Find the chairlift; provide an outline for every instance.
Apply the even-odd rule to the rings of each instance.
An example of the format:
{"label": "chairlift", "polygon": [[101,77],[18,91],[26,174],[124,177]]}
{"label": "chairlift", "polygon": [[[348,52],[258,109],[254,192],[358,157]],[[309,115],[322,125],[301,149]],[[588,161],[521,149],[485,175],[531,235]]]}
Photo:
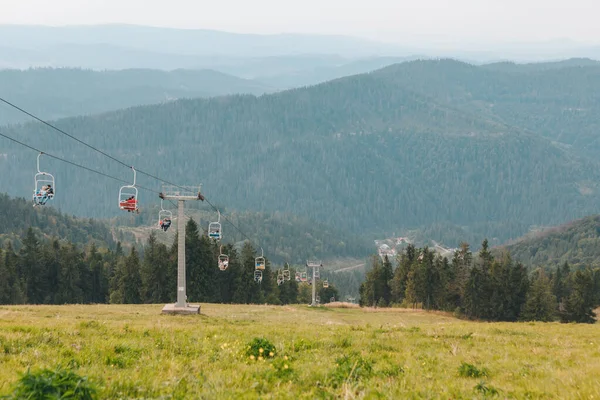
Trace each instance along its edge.
{"label": "chairlift", "polygon": [[287,262],[282,272],[284,281],[290,281],[291,279],[291,275],[289,267],[289,263],[288,265]]}
{"label": "chairlift", "polygon": [[161,210],[159,211],[158,218],[159,229],[161,229],[165,232],[168,230],[172,223],[172,220],[173,216],[171,211],[169,210],[165,210],[163,207],[163,201],[161,198]]}
{"label": "chairlift", "polygon": [[221,240],[222,238],[222,233],[220,221],[220,212],[218,209],[218,218],[217,222],[213,222],[209,223],[208,234],[210,238],[217,240]]}
{"label": "chairlift", "polygon": [[307,272],[302,272],[301,275],[301,281],[303,282],[307,282]]}
{"label": "chairlift", "polygon": [[255,270],[254,275],[254,281],[260,284],[262,282],[263,276],[262,271],[260,270]]}
{"label": "chairlift", "polygon": [[132,185],[126,185],[121,187],[119,193],[119,208],[126,211],[131,212],[135,212],[139,213],[138,202],[138,190],[136,186],[136,171],[132,165],[132,168],[134,177]]}
{"label": "chairlift", "polygon": [[323,288],[328,288],[329,286],[328,280],[326,278],[323,282]]}
{"label": "chairlift", "polygon": [[261,256],[255,258],[255,269],[260,271],[265,270],[265,264],[266,266],[263,249],[261,247]]}
{"label": "chairlift", "polygon": [[228,267],[229,259],[228,255],[222,253],[222,246],[220,246],[220,254],[218,258],[218,266],[221,271],[225,271]]}
{"label": "chairlift", "polygon": [[300,272],[296,272],[295,274],[295,278],[296,282],[301,282],[301,274]]}
{"label": "chairlift", "polygon": [[278,270],[277,277],[277,284],[278,286],[284,283],[283,271],[282,270]]}
{"label": "chairlift", "polygon": [[37,172],[34,178],[33,206],[41,206],[45,205],[47,201],[54,198],[55,190],[55,181],[54,176],[46,172],[42,172],[40,169],[40,158],[43,152],[39,152],[37,159]]}

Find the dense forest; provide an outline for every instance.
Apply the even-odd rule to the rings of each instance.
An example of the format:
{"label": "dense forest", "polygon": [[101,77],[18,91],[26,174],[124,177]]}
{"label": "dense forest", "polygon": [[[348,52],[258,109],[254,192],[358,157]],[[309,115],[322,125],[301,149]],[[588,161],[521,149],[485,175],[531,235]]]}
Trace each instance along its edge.
{"label": "dense forest", "polygon": [[[261,94],[273,90],[266,85],[250,80],[243,79],[212,70],[186,70],[164,71],[144,69],[135,69],[112,71],[97,71],[67,68],[36,68],[25,70],[0,70],[0,92],[2,97],[45,119],[55,119],[94,114],[147,104],[161,103],[182,98],[208,97],[242,93]],[[0,125],[29,121],[30,117],[2,104],[0,108]]]}
{"label": "dense forest", "polygon": [[512,254],[513,258],[527,265],[541,266],[549,268],[555,268],[567,263],[576,268],[587,266],[600,267],[600,216],[594,215],[556,227],[546,228],[530,234],[508,245],[493,249],[494,254],[507,250]]}
{"label": "dense forest", "polygon": [[[133,245],[144,246],[152,232],[159,233],[156,237],[161,244],[171,245],[175,237],[178,221],[173,204],[165,203],[165,209],[171,208],[175,215],[172,228],[166,232],[158,229],[158,214],[160,207],[156,206],[145,208],[139,215],[124,213],[109,219],[78,218],[61,213],[51,206],[33,208],[32,201],[19,198],[13,199],[4,194],[0,195],[0,247],[10,240],[15,250],[20,250],[22,235],[31,227],[42,242],[55,238],[78,245],[86,246],[93,243],[99,248],[105,247],[114,250],[117,242],[121,242],[122,247],[129,250]],[[372,241],[351,232],[344,232],[321,223],[312,221],[289,214],[275,213],[242,212],[221,208],[225,215],[222,220],[224,237],[222,242],[240,247],[247,238],[263,249],[273,263],[280,265],[286,263],[302,265],[307,259],[320,258],[327,260],[340,258],[363,259],[373,252]],[[185,213],[186,218],[192,218],[199,224],[202,231],[206,230],[210,221],[216,220],[216,212],[190,203]]]}
{"label": "dense forest", "polygon": [[[114,250],[97,248],[93,243],[84,250],[72,243],[65,243],[55,239],[41,242],[31,228],[23,236],[21,249],[16,252],[10,241],[0,253],[0,304],[125,303],[129,304],[174,302],[176,297],[177,265],[177,239],[170,247],[158,242],[154,233],[142,249],[132,248],[127,255],[119,242]],[[230,245],[223,248],[223,252],[229,255],[229,267],[224,271],[218,270],[217,261],[220,249],[217,243],[203,234],[196,223],[190,219],[186,226],[186,277],[188,289],[187,294],[190,302],[281,304],[310,303],[311,289],[307,283],[299,283],[294,279],[295,269],[291,268],[291,280],[277,284],[277,272],[272,268],[268,259],[261,284],[254,282],[254,276],[256,251],[247,241],[239,252]],[[339,294],[333,281],[325,288],[320,279],[317,283],[320,302],[325,303],[338,298]]]}
{"label": "dense forest", "polygon": [[[369,74],[344,78],[316,86],[256,97],[250,95],[179,101],[161,105],[131,108],[99,116],[72,118],[56,122],[59,127],[117,157],[180,184],[203,184],[203,191],[210,200],[243,210],[290,213],[367,237],[422,228],[438,235],[430,238],[454,247],[464,238],[455,237],[452,244],[442,227],[467,232],[467,239],[488,236],[498,243],[521,236],[533,225],[552,225],[600,212],[599,169],[596,161],[548,139],[551,135],[541,128],[546,125],[559,126],[559,122],[541,122],[538,131],[507,111],[496,115],[489,108],[489,103],[515,97],[508,106],[498,104],[491,109],[512,107],[520,102],[551,103],[559,92],[554,81],[569,82],[563,105],[571,101],[594,103],[592,92],[596,81],[592,72],[584,76],[592,83],[583,87],[577,71],[591,67],[574,67],[517,74],[522,84],[512,84],[512,74],[446,60],[405,63]],[[55,202],[61,209],[88,217],[109,217],[115,215],[115,197],[120,184],[53,160],[45,160],[42,167],[54,173],[60,183]],[[131,171],[37,123],[5,129],[1,131],[49,152],[129,181]],[[7,177],[7,187],[12,195],[26,193],[35,164],[35,154],[6,141],[0,156],[0,164]],[[156,196],[143,190],[140,195],[141,206],[156,204]],[[159,182],[139,175],[137,184],[159,190]],[[91,185],[95,187],[93,204],[87,193]],[[466,99],[481,93],[472,105]],[[577,121],[593,127],[591,119]],[[514,93],[503,97],[493,91]],[[542,90],[536,86],[543,84],[553,88]],[[544,121],[546,113],[533,113]],[[530,94],[517,91],[529,87]],[[444,86],[445,79],[455,83]]]}
{"label": "dense forest", "polygon": [[468,244],[464,243],[454,254],[452,260],[438,256],[427,248],[416,248],[410,244],[398,257],[396,270],[386,256],[383,261],[377,257],[373,257],[372,266],[360,288],[360,305],[383,307],[397,305],[408,307],[420,306],[429,310],[446,310],[469,318],[496,321],[508,321],[527,320],[550,321],[558,319],[564,322],[595,322],[594,308],[600,305],[600,268],[593,269],[589,267],[571,268],[567,262],[548,273],[542,268],[537,268],[531,274],[523,264],[513,261],[508,252],[497,258],[491,253],[485,239],[478,254],[472,254]]}
{"label": "dense forest", "polygon": [[[32,202],[21,198],[12,199],[8,195],[0,193],[0,248],[11,242],[12,246],[17,250],[21,247],[21,239],[30,227],[41,238],[45,240],[54,237],[79,245],[85,245],[93,243],[98,247],[104,247],[114,249],[116,245],[115,236],[106,222],[92,219],[76,218],[62,213],[51,207],[42,208],[32,208]],[[134,240],[131,235],[116,233],[116,240]]]}

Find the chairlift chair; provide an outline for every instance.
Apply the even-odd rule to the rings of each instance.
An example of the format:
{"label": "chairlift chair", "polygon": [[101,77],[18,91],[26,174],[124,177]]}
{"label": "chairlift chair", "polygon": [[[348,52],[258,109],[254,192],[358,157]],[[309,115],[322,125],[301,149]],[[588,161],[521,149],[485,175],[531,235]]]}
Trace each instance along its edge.
{"label": "chairlift chair", "polygon": [[221,240],[222,238],[222,228],[220,222],[220,212],[218,209],[218,221],[209,223],[208,234],[210,238],[217,240]]}
{"label": "chairlift chair", "polygon": [[300,272],[296,272],[295,274],[295,278],[296,282],[301,282],[301,274]]}
{"label": "chairlift chair", "polygon": [[260,270],[255,270],[254,275],[254,281],[260,284],[262,282],[263,276],[262,271]]}
{"label": "chairlift chair", "polygon": [[323,282],[323,288],[328,288],[329,286],[328,281],[326,278]]}
{"label": "chairlift chair", "polygon": [[307,282],[307,272],[302,272],[301,275],[301,281],[303,282]]}
{"label": "chairlift chair", "polygon": [[138,201],[138,190],[136,186],[136,170],[132,166],[134,177],[132,185],[126,185],[121,187],[119,191],[119,208],[123,210],[130,212],[139,212]]}
{"label": "chairlift chair", "polygon": [[266,262],[265,263],[264,253],[261,247],[261,256],[255,258],[255,270],[257,270],[261,271],[265,270]]}
{"label": "chairlift chair", "polygon": [[172,223],[173,216],[171,211],[169,210],[165,210],[163,207],[163,201],[161,198],[161,210],[159,211],[158,218],[158,223],[159,229],[161,229],[166,232],[168,230]]}
{"label": "chairlift chair", "polygon": [[34,178],[34,188],[33,197],[34,207],[37,205],[45,205],[47,201],[54,198],[55,190],[55,181],[54,176],[46,172],[42,172],[40,169],[40,158],[43,153],[42,151],[37,158],[37,172]]}
{"label": "chairlift chair", "polygon": [[291,275],[289,267],[289,264],[286,263],[286,265],[283,270],[282,275],[283,273],[283,279],[286,281],[290,281],[291,279]]}
{"label": "chairlift chair", "polygon": [[228,255],[222,253],[222,245],[220,249],[220,254],[218,258],[218,264],[219,268],[221,271],[225,271],[228,267],[229,259]]}

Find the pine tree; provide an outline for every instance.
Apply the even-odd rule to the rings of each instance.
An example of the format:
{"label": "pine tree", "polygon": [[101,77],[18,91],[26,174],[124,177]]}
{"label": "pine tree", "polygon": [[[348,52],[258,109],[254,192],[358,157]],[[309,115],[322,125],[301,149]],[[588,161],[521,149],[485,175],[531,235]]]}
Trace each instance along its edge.
{"label": "pine tree", "polygon": [[565,310],[561,314],[561,322],[567,322],[590,323],[595,323],[595,314],[593,310],[595,304],[594,281],[593,272],[589,269],[575,271],[572,275],[571,280],[572,287],[570,295],[566,298],[565,305]]}
{"label": "pine tree", "polygon": [[0,248],[0,304],[11,304],[11,288],[10,283],[13,278],[9,276],[9,272],[5,264],[5,259],[2,251]]}
{"label": "pine tree", "polygon": [[394,273],[392,264],[386,255],[384,258],[381,273],[380,281],[381,293],[379,297],[383,298],[386,304],[386,305],[390,303],[392,299],[391,283],[394,276]]}
{"label": "pine tree", "polygon": [[556,297],[552,294],[552,283],[542,268],[538,268],[534,273],[532,282],[527,293],[527,297],[520,314],[519,319],[523,321],[541,321],[548,322],[554,320],[556,315],[557,305]]}
{"label": "pine tree", "polygon": [[141,292],[142,284],[140,274],[140,262],[138,254],[134,246],[130,254],[126,259],[125,264],[125,273],[122,278],[123,302],[125,304],[137,304],[141,303]]}

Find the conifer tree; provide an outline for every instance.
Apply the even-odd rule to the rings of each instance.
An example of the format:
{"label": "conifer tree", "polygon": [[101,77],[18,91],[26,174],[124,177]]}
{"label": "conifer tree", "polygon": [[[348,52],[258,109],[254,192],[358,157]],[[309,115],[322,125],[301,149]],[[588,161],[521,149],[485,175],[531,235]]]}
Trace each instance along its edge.
{"label": "conifer tree", "polygon": [[534,273],[531,285],[527,293],[526,300],[521,311],[519,319],[525,321],[541,321],[548,322],[554,320],[556,315],[557,305],[556,297],[552,294],[552,283],[542,268],[538,268]]}

